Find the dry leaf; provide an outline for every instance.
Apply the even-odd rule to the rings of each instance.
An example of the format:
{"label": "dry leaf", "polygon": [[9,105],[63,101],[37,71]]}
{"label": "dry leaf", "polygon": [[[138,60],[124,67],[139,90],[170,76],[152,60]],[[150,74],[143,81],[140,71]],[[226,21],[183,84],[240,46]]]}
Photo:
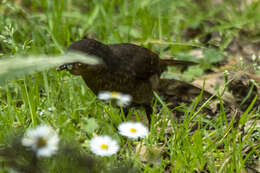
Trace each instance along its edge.
{"label": "dry leaf", "polygon": [[160,164],[160,158],[163,150],[165,146],[164,145],[160,147],[159,147],[155,145],[154,145],[147,147],[144,143],[140,142],[139,142],[136,147],[136,154],[138,154],[140,158],[141,161],[144,162],[150,162],[154,164]]}

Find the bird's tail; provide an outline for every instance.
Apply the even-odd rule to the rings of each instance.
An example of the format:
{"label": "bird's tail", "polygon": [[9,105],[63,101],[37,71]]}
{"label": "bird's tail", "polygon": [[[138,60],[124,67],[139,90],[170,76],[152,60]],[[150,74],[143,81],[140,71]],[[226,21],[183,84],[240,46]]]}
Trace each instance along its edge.
{"label": "bird's tail", "polygon": [[164,66],[185,66],[198,65],[198,63],[190,61],[179,60],[167,59],[161,59],[160,62],[161,65]]}

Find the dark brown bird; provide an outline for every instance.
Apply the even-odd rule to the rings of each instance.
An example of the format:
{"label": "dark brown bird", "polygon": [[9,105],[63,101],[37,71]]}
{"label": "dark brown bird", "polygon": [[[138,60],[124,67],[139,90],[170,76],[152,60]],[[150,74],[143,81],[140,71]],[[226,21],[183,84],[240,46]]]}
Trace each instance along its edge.
{"label": "dark brown bird", "polygon": [[[143,47],[128,43],[114,44],[109,44],[107,45],[93,39],[87,38],[80,40],[73,43],[69,46],[68,51],[78,51],[85,54],[95,56],[101,59],[104,63],[97,65],[89,65],[78,62],[69,64],[73,66],[69,70],[71,74],[77,75],[81,75],[87,85],[96,95],[101,91],[116,91],[127,94],[132,95],[132,103],[126,109],[137,106],[144,106],[149,124],[149,126],[151,122],[153,91],[156,91],[159,84],[161,73],[167,69],[167,66],[174,66],[179,65],[183,66],[194,65],[197,63],[168,59],[160,59],[157,54]],[[59,70],[68,69],[68,64],[64,64],[57,69]]]}

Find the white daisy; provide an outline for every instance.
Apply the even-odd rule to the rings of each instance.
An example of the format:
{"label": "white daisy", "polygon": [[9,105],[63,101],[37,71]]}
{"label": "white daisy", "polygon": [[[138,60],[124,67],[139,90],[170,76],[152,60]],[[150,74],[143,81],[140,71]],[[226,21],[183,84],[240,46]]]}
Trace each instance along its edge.
{"label": "white daisy", "polygon": [[113,91],[114,92],[107,91],[103,91],[98,94],[98,99],[106,101],[113,100],[117,100],[117,105],[122,106],[126,106],[130,104],[132,99],[132,97],[131,96],[127,94],[123,94],[119,92]]}
{"label": "white daisy", "polygon": [[127,137],[131,138],[136,139],[140,137],[140,138],[144,138],[144,137],[148,136],[148,131],[147,127],[145,127],[142,123],[136,122],[124,122],[120,124],[118,128],[120,134]]}
{"label": "white daisy", "polygon": [[23,139],[22,140],[22,145],[23,145],[27,147],[31,147],[33,151],[35,151],[38,157],[42,156],[43,157],[49,157],[55,153],[58,149],[59,138],[57,133],[49,126],[45,125],[40,125],[35,128],[31,129],[28,129],[24,135]]}
{"label": "white daisy", "polygon": [[102,156],[109,156],[115,154],[119,149],[119,147],[116,141],[111,139],[109,136],[97,136],[93,138],[92,138],[90,142],[90,147],[91,151],[97,155]]}

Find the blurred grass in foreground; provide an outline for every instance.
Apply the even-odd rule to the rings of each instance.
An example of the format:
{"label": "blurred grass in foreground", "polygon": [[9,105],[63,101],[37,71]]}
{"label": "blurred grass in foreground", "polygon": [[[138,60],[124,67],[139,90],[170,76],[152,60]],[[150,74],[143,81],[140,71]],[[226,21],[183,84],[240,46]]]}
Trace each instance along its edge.
{"label": "blurred grass in foreground", "polygon": [[[88,151],[87,144],[92,137],[97,134],[104,134],[109,135],[121,142],[122,149],[117,157],[107,158],[101,161],[125,163],[127,159],[133,161],[135,166],[140,167],[143,172],[162,172],[171,170],[171,172],[243,172],[247,166],[259,162],[259,145],[255,142],[259,137],[259,128],[254,120],[242,141],[240,130],[233,127],[233,121],[228,125],[223,117],[226,113],[223,107],[212,121],[207,121],[202,113],[197,112],[196,122],[204,126],[200,126],[191,135],[190,119],[191,115],[190,111],[196,109],[191,105],[183,105],[182,109],[186,120],[182,123],[176,123],[171,117],[171,110],[163,109],[154,116],[154,125],[147,140],[142,143],[150,150],[160,149],[159,159],[154,162],[143,162],[136,150],[139,142],[133,142],[119,136],[116,128],[121,120],[119,110],[100,102],[96,98],[79,77],[70,75],[66,72],[58,73],[54,70],[43,70],[51,68],[64,61],[47,56],[53,60],[32,57],[34,62],[41,62],[34,66],[21,67],[19,61],[28,62],[23,59],[15,62],[19,67],[19,71],[13,69],[11,73],[2,70],[1,76],[2,80],[12,79],[22,73],[23,77],[0,86],[0,141],[5,141],[6,136],[11,136],[13,130],[22,130],[42,123],[49,124],[57,129],[62,138],[69,140],[74,137],[80,145],[82,150]],[[200,69],[190,69],[189,74],[194,72],[198,76],[203,74],[205,70],[214,66],[216,55],[218,62],[228,57],[221,56],[227,46],[243,29],[256,34],[259,29],[260,7],[258,2],[238,1],[234,0],[226,1],[216,4],[209,0],[201,1],[139,0],[126,1],[122,0],[73,0],[2,0],[0,4],[0,52],[1,56],[7,57],[19,54],[23,55],[44,54],[62,54],[68,45],[73,41],[80,39],[85,35],[93,36],[106,43],[133,42],[144,46],[158,53],[162,56],[175,56],[180,59],[193,60],[189,53],[194,47],[203,49],[207,54],[203,61],[205,66]],[[219,49],[214,52],[199,42],[200,38],[217,30],[224,40],[212,40],[219,45]],[[191,39],[185,39],[187,28],[196,28],[202,24],[204,20],[218,23],[214,26],[205,26],[201,34]],[[260,117],[259,109],[253,109],[249,108],[244,114],[241,121],[241,126],[251,121],[250,117]],[[49,166],[52,172],[57,172],[56,166],[66,167],[70,161],[64,160]],[[132,110],[138,120],[142,120],[144,111]],[[158,133],[161,128],[165,129],[167,124],[170,124],[169,134],[162,131]],[[215,130],[208,130],[206,126],[213,126]],[[211,63],[205,65],[205,61]],[[169,70],[175,73],[174,69]],[[254,37],[255,41],[259,37]]]}

